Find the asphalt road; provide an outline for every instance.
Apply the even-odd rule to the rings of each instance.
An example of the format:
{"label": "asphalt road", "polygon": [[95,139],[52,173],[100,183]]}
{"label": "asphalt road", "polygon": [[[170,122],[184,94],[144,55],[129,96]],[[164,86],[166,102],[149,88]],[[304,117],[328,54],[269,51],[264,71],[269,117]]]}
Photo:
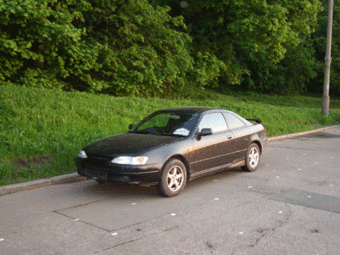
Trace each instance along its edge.
{"label": "asphalt road", "polygon": [[278,141],[270,142],[264,155],[259,169],[253,173],[247,173],[237,169],[227,170],[218,174],[190,182],[182,194],[173,198],[164,198],[159,196],[154,187],[131,187],[127,186],[101,185],[92,180],[66,184],[54,185],[0,196],[0,254],[157,254],[328,254],[340,254],[340,128],[337,128],[305,136]]}

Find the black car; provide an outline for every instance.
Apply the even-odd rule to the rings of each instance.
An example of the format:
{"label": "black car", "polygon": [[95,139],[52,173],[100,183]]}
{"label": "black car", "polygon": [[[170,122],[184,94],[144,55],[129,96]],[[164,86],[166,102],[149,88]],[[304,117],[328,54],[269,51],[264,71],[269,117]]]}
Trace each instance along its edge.
{"label": "black car", "polygon": [[254,171],[259,167],[260,157],[267,145],[266,130],[258,120],[247,120],[228,110],[206,107],[183,107],[160,110],[155,112],[144,119],[136,125],[130,125],[127,133],[109,137],[94,142],[84,147],[80,152],[76,160],[76,166],[80,175],[90,177],[99,182],[106,182],[123,183],[135,185],[156,185],[160,194],[170,197],[177,195],[184,189],[187,181],[231,167],[240,167],[247,171]]}

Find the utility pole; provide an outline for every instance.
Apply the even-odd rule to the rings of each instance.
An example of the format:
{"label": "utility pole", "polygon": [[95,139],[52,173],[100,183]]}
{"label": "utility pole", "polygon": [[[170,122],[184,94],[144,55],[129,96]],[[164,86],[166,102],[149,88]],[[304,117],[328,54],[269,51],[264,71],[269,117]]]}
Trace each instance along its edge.
{"label": "utility pole", "polygon": [[329,94],[330,71],[331,63],[331,53],[332,33],[333,13],[333,0],[329,0],[328,7],[328,17],[327,36],[326,53],[325,62],[325,66],[324,85],[324,89],[322,99],[322,114],[328,116],[329,112],[329,103],[330,99]]}

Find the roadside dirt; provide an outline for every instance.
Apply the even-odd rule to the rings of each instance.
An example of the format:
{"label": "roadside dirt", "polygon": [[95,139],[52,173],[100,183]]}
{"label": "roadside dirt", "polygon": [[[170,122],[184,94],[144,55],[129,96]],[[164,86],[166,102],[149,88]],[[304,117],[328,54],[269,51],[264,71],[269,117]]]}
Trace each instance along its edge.
{"label": "roadside dirt", "polygon": [[50,161],[51,155],[39,155],[41,156],[36,156],[28,158],[19,158],[13,159],[14,164],[18,167],[21,168],[29,168],[34,166],[38,166],[38,167],[44,164],[48,164]]}

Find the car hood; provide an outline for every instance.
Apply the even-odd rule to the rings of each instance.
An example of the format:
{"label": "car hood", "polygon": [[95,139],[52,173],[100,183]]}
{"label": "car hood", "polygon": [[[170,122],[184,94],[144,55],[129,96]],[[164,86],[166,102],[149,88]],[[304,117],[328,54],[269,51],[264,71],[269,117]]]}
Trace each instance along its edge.
{"label": "car hood", "polygon": [[118,135],[114,136],[105,138],[101,140],[98,140],[84,147],[85,152],[89,155],[98,155],[105,156],[109,157],[119,155],[128,155],[139,154],[158,146],[171,143],[177,140],[180,140],[184,138],[172,136],[165,136],[148,134],[128,133]]}

